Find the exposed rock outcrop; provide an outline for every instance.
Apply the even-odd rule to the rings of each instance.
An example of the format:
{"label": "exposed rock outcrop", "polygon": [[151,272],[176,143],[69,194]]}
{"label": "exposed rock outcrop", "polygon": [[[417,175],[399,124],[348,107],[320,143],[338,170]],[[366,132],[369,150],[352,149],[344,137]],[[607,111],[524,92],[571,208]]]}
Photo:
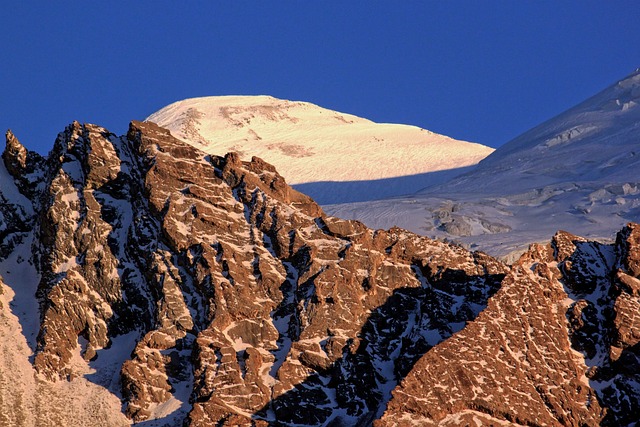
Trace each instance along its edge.
{"label": "exposed rock outcrop", "polygon": [[[584,425],[631,423],[638,412],[638,365],[640,270],[639,228],[632,224],[620,233],[616,245],[603,245],[560,232],[548,247],[535,246],[513,266],[458,246],[421,237],[401,229],[371,230],[359,222],[328,217],[313,200],[289,187],[273,167],[257,157],[246,163],[233,153],[220,157],[206,154],[172,137],[168,131],[150,123],[133,122],[127,135],[120,138],[97,126],[72,123],[59,137],[46,160],[30,153],[9,133],[3,158],[6,175],[14,181],[0,188],[0,264],[20,247],[37,273],[23,280],[36,280],[40,322],[33,363],[40,381],[55,383],[87,375],[79,364],[96,369],[92,380],[121,396],[130,420],[199,426],[222,425],[425,425],[506,422],[534,425]],[[116,381],[101,372],[114,346],[123,346]]]}
{"label": "exposed rock outcrop", "polygon": [[610,245],[600,244],[560,231],[547,246],[535,245],[515,264],[484,311],[463,330],[422,357],[393,393],[388,409],[375,426],[434,425],[462,425],[477,422],[483,425],[508,421],[523,425],[634,425],[639,419],[640,400],[638,366],[638,295],[634,295],[639,225],[630,223],[618,236],[617,243]]}

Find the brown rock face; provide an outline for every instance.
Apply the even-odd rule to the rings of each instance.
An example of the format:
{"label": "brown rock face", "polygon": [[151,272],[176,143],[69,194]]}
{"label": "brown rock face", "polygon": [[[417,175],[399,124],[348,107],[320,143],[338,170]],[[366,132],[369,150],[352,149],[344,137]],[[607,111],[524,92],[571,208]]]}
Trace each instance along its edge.
{"label": "brown rock face", "polygon": [[[121,394],[127,416],[137,422],[157,418],[170,425],[215,426],[293,425],[450,425],[515,423],[529,425],[586,425],[632,423],[640,409],[638,387],[639,229],[633,223],[620,233],[616,245],[602,245],[560,231],[549,247],[535,246],[511,268],[488,256],[401,230],[370,230],[359,222],[327,217],[312,199],[290,188],[272,166],[257,158],[242,163],[237,155],[210,156],[173,138],[169,132],[151,123],[132,122],[127,136],[118,137],[97,126],[74,123],[61,133],[47,160],[28,153],[11,134],[2,160],[26,203],[7,191],[0,192],[0,263],[24,239],[33,238],[32,253],[40,277],[37,294],[41,317],[34,367],[48,381],[72,380],[80,356],[97,370],[94,381]],[[118,364],[119,379],[103,379],[99,371],[115,347],[136,341],[119,351],[127,356]]]}
{"label": "brown rock face", "polygon": [[6,133],[6,148],[3,154],[3,159],[8,170],[13,176],[21,176],[27,167],[27,160],[28,152],[25,147],[21,144],[12,132],[9,129]]}
{"label": "brown rock face", "polygon": [[631,279],[621,269],[634,264],[636,224],[631,224],[619,234],[616,245],[603,245],[560,231],[548,247],[534,246],[515,264],[484,311],[462,331],[433,349],[420,359],[394,392],[384,416],[373,425],[379,426],[430,425],[492,425],[508,422],[524,425],[632,425],[639,420],[640,403],[637,343],[638,298],[628,291],[636,284],[618,286],[619,281]]}
{"label": "brown rock face", "polygon": [[[372,417],[379,412],[388,392],[418,356],[476,315],[505,272],[505,267],[489,257],[471,254],[458,248],[420,238],[400,230],[374,232],[356,222],[327,218],[311,199],[291,189],[271,166],[258,159],[243,164],[234,153],[221,158],[209,158],[170,138],[165,131],[147,124],[129,132],[151,165],[144,178],[151,210],[161,225],[163,241],[174,258],[166,257],[166,264],[174,263],[177,269],[170,280],[178,290],[197,296],[199,317],[181,327],[168,317],[182,311],[176,308],[169,311],[162,327],[149,333],[138,345],[134,357],[124,368],[125,385],[135,391],[147,387],[149,375],[138,371],[149,364],[150,351],[169,351],[175,344],[169,337],[177,337],[193,348],[193,407],[188,419],[191,425],[233,425],[286,420],[316,424],[341,421],[335,414],[342,410],[345,424]],[[129,408],[146,407],[160,398],[149,393],[135,393]],[[437,285],[447,280],[461,288],[441,290],[429,287],[429,280]],[[435,305],[447,315],[433,320],[427,305]],[[147,343],[160,333],[165,337],[158,348]],[[158,375],[152,390],[169,390]],[[409,315],[402,305],[411,305],[416,311]],[[296,411],[291,411],[291,402],[301,403]]]}
{"label": "brown rock face", "polygon": [[[478,318],[459,333],[424,356],[393,393],[393,398],[385,415],[376,425],[407,425],[406,420],[420,420],[425,425],[445,424],[464,414],[485,413],[491,421],[505,420],[524,425],[578,425],[582,422],[597,424],[600,407],[588,386],[580,382],[580,374],[584,374],[581,363],[574,361],[567,332],[565,300],[567,296],[557,278],[558,272],[546,264],[538,264],[532,272],[533,265],[527,262],[516,266],[504,280],[501,288]],[[583,403],[590,400],[594,401],[590,411]]]}

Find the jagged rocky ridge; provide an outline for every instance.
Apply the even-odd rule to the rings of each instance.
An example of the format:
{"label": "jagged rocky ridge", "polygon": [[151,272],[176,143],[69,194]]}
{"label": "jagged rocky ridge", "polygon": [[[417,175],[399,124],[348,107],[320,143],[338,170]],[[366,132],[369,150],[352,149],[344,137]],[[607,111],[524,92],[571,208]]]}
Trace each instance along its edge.
{"label": "jagged rocky ridge", "polygon": [[243,163],[235,153],[220,157],[209,155],[173,138],[167,131],[151,123],[132,122],[127,136],[118,137],[97,126],[75,123],[62,132],[46,159],[28,151],[9,133],[3,159],[9,182],[1,182],[0,261],[26,247],[24,263],[32,263],[40,319],[33,363],[38,378],[51,382],[72,381],[77,375],[77,355],[96,366],[113,346],[131,342],[115,381],[105,381],[99,372],[91,378],[122,398],[126,415],[135,422],[153,419],[173,425],[463,425],[477,420],[481,424],[509,422],[530,425],[622,425],[637,421],[640,405],[638,379],[640,229],[632,224],[620,233],[616,245],[603,245],[560,232],[548,247],[535,246],[512,267],[483,254],[397,229],[373,231],[358,222],[328,217],[310,198],[290,188],[270,165],[257,158]]}
{"label": "jagged rocky ridge", "polygon": [[499,419],[527,426],[559,425],[580,426],[584,425],[635,426],[640,420],[640,272],[640,224],[630,224],[618,234],[617,243],[608,245],[586,240],[566,232],[558,232],[547,246],[535,244],[515,263],[484,311],[463,330],[422,357],[393,393],[387,412],[375,426],[440,425],[492,425]]}

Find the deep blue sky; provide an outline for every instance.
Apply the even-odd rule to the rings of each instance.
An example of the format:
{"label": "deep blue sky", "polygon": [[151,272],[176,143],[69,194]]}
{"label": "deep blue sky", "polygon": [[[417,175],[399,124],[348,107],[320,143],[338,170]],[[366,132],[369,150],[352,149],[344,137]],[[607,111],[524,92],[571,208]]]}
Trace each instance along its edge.
{"label": "deep blue sky", "polygon": [[457,1],[249,1],[144,1],[125,2],[21,1],[3,3],[0,30],[0,129],[11,128],[27,147],[45,154],[51,148],[57,133],[73,120],[97,123],[118,134],[125,133],[130,119],[140,120],[169,103],[189,97],[232,94],[266,94],[285,99],[309,101],[322,106],[379,121],[413,124],[433,131],[495,147],[590,96],[640,67],[640,1],[483,1],[479,0]]}

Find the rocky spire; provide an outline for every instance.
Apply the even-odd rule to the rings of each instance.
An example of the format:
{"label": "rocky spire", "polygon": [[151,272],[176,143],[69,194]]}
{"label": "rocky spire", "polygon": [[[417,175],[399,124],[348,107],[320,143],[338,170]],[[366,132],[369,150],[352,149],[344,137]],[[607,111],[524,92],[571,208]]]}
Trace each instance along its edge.
{"label": "rocky spire", "polygon": [[6,135],[6,146],[2,156],[6,168],[9,173],[13,177],[20,192],[33,201],[35,194],[34,192],[41,177],[38,173],[39,168],[44,160],[38,153],[30,151],[22,145],[18,139],[11,130],[7,130]]}
{"label": "rocky spire", "polygon": [[10,174],[16,177],[23,174],[27,164],[28,151],[19,141],[10,129],[6,133],[6,147],[2,155],[6,167]]}

